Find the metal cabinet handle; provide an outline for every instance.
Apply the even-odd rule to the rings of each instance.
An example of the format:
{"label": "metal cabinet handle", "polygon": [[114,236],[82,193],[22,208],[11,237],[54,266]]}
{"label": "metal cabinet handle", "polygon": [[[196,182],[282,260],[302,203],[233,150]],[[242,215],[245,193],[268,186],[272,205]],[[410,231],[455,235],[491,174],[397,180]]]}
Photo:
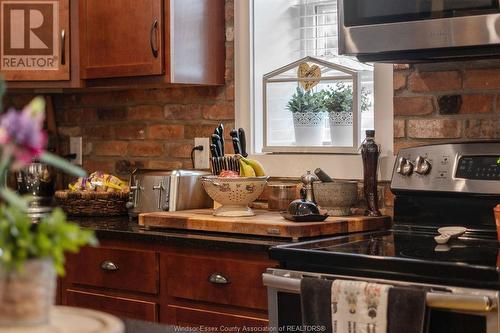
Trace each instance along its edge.
{"label": "metal cabinet handle", "polygon": [[101,263],[101,269],[108,271],[117,271],[119,269],[117,265],[111,261],[106,260]]}
{"label": "metal cabinet handle", "polygon": [[162,179],[159,184],[160,185],[154,185],[152,189],[154,190],[158,190],[159,192],[157,206],[158,209],[161,209],[162,207],[162,193],[165,189],[163,185],[165,185],[164,184]]}
{"label": "metal cabinet handle", "polygon": [[136,184],[135,185],[130,187],[130,191],[131,189],[133,192],[133,206],[137,208],[138,202],[139,191],[143,190],[144,188],[140,186],[140,179],[136,180]]}
{"label": "metal cabinet handle", "polygon": [[223,285],[228,284],[230,283],[229,279],[224,276],[220,273],[214,273],[209,276],[208,281],[214,284],[219,284]]}
{"label": "metal cabinet handle", "polygon": [[66,60],[65,51],[66,45],[65,41],[66,37],[66,33],[65,29],[62,29],[61,32],[61,50],[60,61],[61,65],[65,65],[66,64]]}
{"label": "metal cabinet handle", "polygon": [[150,33],[150,45],[153,56],[156,58],[158,57],[158,32],[157,34],[158,26],[158,21],[155,17],[151,26]]}

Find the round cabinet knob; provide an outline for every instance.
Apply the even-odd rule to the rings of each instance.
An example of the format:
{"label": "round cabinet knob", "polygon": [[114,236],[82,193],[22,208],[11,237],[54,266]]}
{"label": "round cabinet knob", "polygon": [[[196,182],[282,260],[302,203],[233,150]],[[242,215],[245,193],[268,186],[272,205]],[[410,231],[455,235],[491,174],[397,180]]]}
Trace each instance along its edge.
{"label": "round cabinet knob", "polygon": [[429,174],[430,171],[432,166],[431,167],[431,163],[426,159],[424,157],[418,156],[415,162],[415,172],[421,175],[425,175]]}
{"label": "round cabinet knob", "polygon": [[413,163],[411,162],[407,159],[403,157],[401,157],[398,161],[397,168],[396,172],[404,176],[409,176],[413,173],[414,167]]}

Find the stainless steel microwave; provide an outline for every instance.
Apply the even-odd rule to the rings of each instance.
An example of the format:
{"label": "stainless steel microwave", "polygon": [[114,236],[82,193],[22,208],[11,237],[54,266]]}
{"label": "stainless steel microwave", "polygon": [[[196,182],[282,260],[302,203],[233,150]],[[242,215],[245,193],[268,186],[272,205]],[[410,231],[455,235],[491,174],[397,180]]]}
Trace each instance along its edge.
{"label": "stainless steel microwave", "polygon": [[441,60],[465,58],[483,58],[500,56],[500,0],[338,0],[339,28],[339,53],[355,56],[361,61],[372,62],[411,62]]}

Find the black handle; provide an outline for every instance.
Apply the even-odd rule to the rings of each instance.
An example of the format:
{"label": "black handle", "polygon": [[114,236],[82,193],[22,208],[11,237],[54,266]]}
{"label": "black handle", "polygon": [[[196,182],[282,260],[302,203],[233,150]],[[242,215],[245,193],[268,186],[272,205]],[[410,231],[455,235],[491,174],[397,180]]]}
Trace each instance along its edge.
{"label": "black handle", "polygon": [[238,131],[238,135],[240,143],[241,155],[245,157],[249,156],[248,155],[246,148],[246,137],[245,132],[243,128],[239,128]]}
{"label": "black handle", "polygon": [[217,134],[212,134],[212,143],[216,145],[217,150],[217,154],[220,158],[221,157],[223,156],[223,152],[221,139],[219,135]]}
{"label": "black handle", "polygon": [[333,182],[333,179],[325,172],[320,168],[316,168],[314,172],[319,179],[320,180],[323,182]]}
{"label": "black handle", "polygon": [[153,56],[156,58],[158,57],[158,40],[157,36],[158,20],[155,18],[152,23],[150,31],[150,45]]}
{"label": "black handle", "polygon": [[218,157],[217,147],[216,145],[212,143],[211,145],[210,143],[210,149],[212,157]]}
{"label": "black handle", "polygon": [[218,130],[219,134],[218,135],[220,136],[220,140],[222,149],[222,156],[226,155],[225,154],[225,148],[224,131],[224,127],[222,123],[220,125],[219,123]]}
{"label": "black handle", "polygon": [[232,138],[233,146],[235,154],[241,154],[241,150],[240,141],[237,137],[234,137]]}
{"label": "black handle", "polygon": [[62,29],[61,32],[61,47],[60,45],[61,50],[61,54],[60,61],[61,65],[65,65],[66,63],[66,50],[65,52],[66,46],[66,33],[65,29]]}

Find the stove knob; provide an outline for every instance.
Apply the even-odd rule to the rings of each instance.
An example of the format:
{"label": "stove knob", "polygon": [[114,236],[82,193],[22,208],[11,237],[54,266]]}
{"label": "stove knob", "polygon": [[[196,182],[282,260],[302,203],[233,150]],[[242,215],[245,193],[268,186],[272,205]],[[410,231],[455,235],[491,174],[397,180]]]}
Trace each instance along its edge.
{"label": "stove knob", "polygon": [[415,162],[415,172],[421,175],[428,175],[431,170],[431,163],[426,159],[420,156],[418,156]]}
{"label": "stove knob", "polygon": [[407,159],[403,157],[401,157],[398,161],[397,168],[396,172],[404,176],[409,176],[413,173],[414,167],[413,163],[411,162]]}

